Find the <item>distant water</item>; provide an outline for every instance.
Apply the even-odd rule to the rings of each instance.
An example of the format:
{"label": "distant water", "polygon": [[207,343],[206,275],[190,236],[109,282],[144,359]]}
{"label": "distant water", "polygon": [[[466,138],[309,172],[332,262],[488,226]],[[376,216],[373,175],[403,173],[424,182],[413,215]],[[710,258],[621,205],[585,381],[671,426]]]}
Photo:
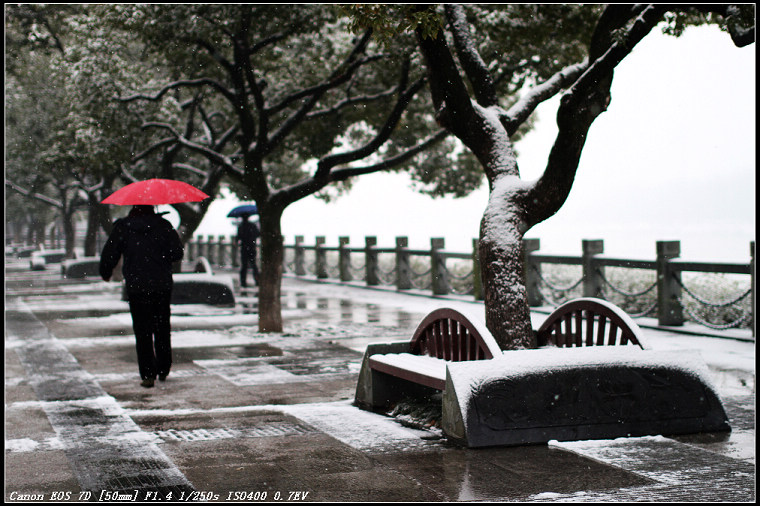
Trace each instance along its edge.
{"label": "distant water", "polygon": [[[393,247],[397,236],[408,236],[410,248],[429,249],[431,237],[444,237],[447,250],[459,252],[472,252],[472,240],[478,237],[480,221],[485,203],[485,192],[478,192],[465,199],[446,199],[432,200],[411,191],[405,191],[393,199],[378,203],[366,198],[364,194],[372,185],[356,186],[352,193],[328,204],[312,198],[296,203],[286,210],[283,220],[283,231],[287,244],[293,244],[297,235],[303,235],[306,245],[314,245],[316,236],[325,236],[327,246],[337,246],[339,237],[348,236],[352,247],[364,246],[366,236],[376,236],[380,247]],[[623,258],[654,259],[656,255],[655,243],[659,240],[679,240],[681,244],[681,257],[688,260],[746,263],[750,258],[750,241],[754,240],[754,217],[746,223],[715,223],[672,224],[647,221],[616,224],[601,220],[579,218],[571,208],[565,216],[562,208],[557,215],[530,230],[525,237],[540,239],[542,254],[580,255],[582,239],[604,239],[605,254]],[[240,203],[235,198],[215,200],[196,235],[235,235],[237,221],[225,217],[228,211]]]}

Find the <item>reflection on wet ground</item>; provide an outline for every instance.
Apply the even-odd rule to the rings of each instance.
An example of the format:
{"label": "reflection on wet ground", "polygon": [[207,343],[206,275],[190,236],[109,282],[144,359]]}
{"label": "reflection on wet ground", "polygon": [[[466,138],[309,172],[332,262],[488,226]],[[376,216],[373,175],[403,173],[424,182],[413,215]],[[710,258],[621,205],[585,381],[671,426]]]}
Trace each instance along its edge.
{"label": "reflection on wet ground", "polygon": [[[321,323],[354,323],[377,324],[385,326],[396,326],[402,328],[414,328],[419,321],[420,315],[411,313],[395,308],[384,307],[378,304],[358,302],[342,298],[332,298],[315,296],[307,292],[297,291],[283,291],[282,306],[284,310],[300,310],[310,312],[310,317]],[[254,297],[237,297],[235,310],[243,314],[258,314],[258,300]]]}
{"label": "reflection on wet ground", "polygon": [[[45,272],[30,280],[26,272],[15,274],[11,272],[6,278],[6,294],[33,297],[34,312],[44,319],[57,317],[67,319],[98,318],[128,311],[128,305],[121,299],[121,285],[117,283],[106,283],[90,280],[63,280],[58,272]],[[284,312],[291,311],[311,319],[316,323],[338,324],[343,323],[373,324],[413,329],[419,321],[420,315],[372,303],[366,303],[338,297],[322,297],[306,292],[288,288],[287,284],[283,287],[281,303]],[[172,305],[172,316],[209,316],[258,315],[258,294],[254,289],[236,293],[236,303],[234,307],[191,305]]]}

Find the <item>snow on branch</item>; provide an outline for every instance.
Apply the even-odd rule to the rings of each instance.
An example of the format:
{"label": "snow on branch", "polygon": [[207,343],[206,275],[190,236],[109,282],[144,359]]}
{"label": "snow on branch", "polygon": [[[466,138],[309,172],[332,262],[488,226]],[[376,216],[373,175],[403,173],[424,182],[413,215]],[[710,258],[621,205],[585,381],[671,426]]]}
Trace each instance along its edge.
{"label": "snow on branch", "polygon": [[531,115],[538,105],[551,98],[574,82],[588,67],[588,61],[566,67],[543,83],[533,88],[507,111],[502,121],[507,129],[510,136],[514,134],[521,124]]}
{"label": "snow on branch", "polygon": [[195,87],[210,86],[216,89],[221,93],[229,100],[234,100],[234,94],[219,82],[209,78],[198,78],[200,79],[182,80],[175,81],[166,85],[154,95],[149,95],[140,93],[125,97],[114,97],[121,102],[129,102],[138,100],[159,101],[165,94],[174,89],[185,87]]}
{"label": "snow on branch", "polygon": [[458,4],[446,4],[445,9],[453,37],[459,60],[473,88],[478,103],[485,107],[496,105],[498,100],[493,79],[486,65],[475,46],[470,33],[463,6]]}

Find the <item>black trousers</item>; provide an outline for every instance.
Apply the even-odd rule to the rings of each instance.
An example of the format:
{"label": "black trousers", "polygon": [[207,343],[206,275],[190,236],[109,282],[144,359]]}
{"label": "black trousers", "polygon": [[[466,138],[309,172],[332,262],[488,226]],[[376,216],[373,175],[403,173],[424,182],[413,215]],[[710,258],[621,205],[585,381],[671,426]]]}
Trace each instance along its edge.
{"label": "black trousers", "polygon": [[172,362],[170,313],[171,290],[145,293],[128,293],[129,305],[133,323],[133,328],[135,335],[139,372],[142,379],[155,379],[157,375],[168,375]]}
{"label": "black trousers", "polygon": [[256,263],[257,253],[255,248],[250,250],[241,247],[241,259],[240,282],[243,287],[247,286],[247,281],[246,283],[248,267],[251,267],[254,281],[258,286],[259,278],[259,271]]}

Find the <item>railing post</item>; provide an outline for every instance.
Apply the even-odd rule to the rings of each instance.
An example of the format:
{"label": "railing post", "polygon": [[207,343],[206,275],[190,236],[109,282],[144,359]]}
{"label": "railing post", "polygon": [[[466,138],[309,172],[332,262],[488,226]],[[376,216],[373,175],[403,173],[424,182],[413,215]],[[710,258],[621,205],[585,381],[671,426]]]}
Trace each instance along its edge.
{"label": "railing post", "polygon": [[195,257],[192,259],[194,260],[204,255],[204,240],[205,240],[204,236],[199,235],[197,238],[197,245],[195,253]]}
{"label": "railing post", "polygon": [[219,236],[209,236],[209,249],[207,259],[210,265],[214,266],[218,265],[217,260],[218,262]]}
{"label": "railing post", "polygon": [[657,268],[658,310],[658,324],[669,326],[681,326],[684,322],[682,307],[679,301],[681,290],[679,283],[682,273],[672,268],[669,260],[680,257],[680,241],[659,241],[656,243],[657,255],[656,261]]}
{"label": "railing post", "polygon": [[365,281],[368,286],[374,286],[379,285],[379,280],[377,271],[378,265],[378,254],[375,249],[377,245],[377,238],[373,236],[367,236],[365,239]]}
{"label": "railing post", "polygon": [[315,273],[317,278],[323,279],[328,278],[327,265],[326,252],[323,247],[325,244],[326,240],[324,236],[317,236],[315,242]]}
{"label": "railing post", "polygon": [[408,237],[396,237],[396,285],[398,290],[406,290],[412,288],[410,261],[410,256],[408,250]]}
{"label": "railing post", "polygon": [[199,254],[200,257],[206,257],[207,259],[208,254],[210,239],[211,241],[211,236],[204,236],[202,241],[200,245],[201,246]]}
{"label": "railing post", "polygon": [[481,275],[481,267],[479,253],[479,239],[473,239],[473,251],[472,255],[473,269],[473,293],[475,300],[484,300],[483,285]]}
{"label": "railing post", "polygon": [[306,273],[304,262],[304,249],[303,245],[304,237],[302,236],[295,236],[294,259],[295,265],[294,267],[296,276],[304,276]]}
{"label": "railing post", "polygon": [[230,252],[231,264],[234,268],[238,268],[240,265],[240,252],[238,251],[237,240],[237,236],[230,236]]}
{"label": "railing post", "polygon": [[449,291],[448,275],[446,269],[446,260],[442,253],[445,246],[445,238],[431,238],[431,265],[432,291],[434,295],[446,295]]}
{"label": "railing post", "polygon": [[234,241],[232,236],[225,236],[225,248],[227,257],[227,261],[226,265],[233,266],[235,265],[235,260],[234,262],[236,250]]}
{"label": "railing post", "polygon": [[223,267],[225,265],[226,249],[226,240],[225,236],[219,235],[221,236],[217,236],[217,248],[216,267],[219,268]]}
{"label": "railing post", "polygon": [[524,270],[528,304],[532,307],[541,306],[543,303],[539,289],[540,281],[541,263],[533,259],[532,253],[540,249],[540,239],[523,239]]}
{"label": "railing post", "polygon": [[231,242],[231,238],[228,236],[222,236],[222,249],[223,253],[219,263],[225,266],[231,266],[233,262],[232,261],[234,250],[234,248]]}
{"label": "railing post", "polygon": [[189,241],[187,242],[186,247],[187,253],[185,256],[185,261],[192,261],[196,257],[197,243],[197,238],[191,237]]}
{"label": "railing post", "polygon": [[602,268],[595,259],[594,256],[604,253],[604,244],[603,240],[582,240],[582,247],[583,291],[583,297],[601,297],[602,281],[600,272]]}
{"label": "railing post", "polygon": [[756,282],[755,259],[755,241],[750,241],[750,264],[751,286],[751,307],[753,323],[752,328],[752,336],[756,338]]}
{"label": "railing post", "polygon": [[350,257],[351,253],[349,247],[350,237],[339,237],[339,277],[342,282],[352,281],[352,275],[350,267],[351,265],[351,261]]}

